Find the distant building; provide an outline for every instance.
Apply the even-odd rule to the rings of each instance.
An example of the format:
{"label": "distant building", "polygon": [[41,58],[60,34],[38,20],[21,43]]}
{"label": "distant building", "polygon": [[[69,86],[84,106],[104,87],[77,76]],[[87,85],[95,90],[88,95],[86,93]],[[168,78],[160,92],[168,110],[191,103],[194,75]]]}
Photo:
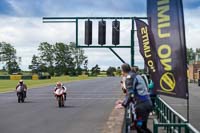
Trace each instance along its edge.
{"label": "distant building", "polygon": [[195,81],[194,82],[198,80],[199,78],[200,80],[200,53],[196,53],[195,56],[195,60],[193,64],[189,64],[188,68],[189,70],[189,74],[188,77],[189,75],[188,79],[191,81]]}

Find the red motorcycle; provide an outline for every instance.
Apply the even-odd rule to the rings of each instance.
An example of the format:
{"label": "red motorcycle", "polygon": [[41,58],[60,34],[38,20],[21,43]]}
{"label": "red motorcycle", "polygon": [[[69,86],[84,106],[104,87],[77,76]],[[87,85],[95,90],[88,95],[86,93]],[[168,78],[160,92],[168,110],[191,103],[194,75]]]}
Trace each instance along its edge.
{"label": "red motorcycle", "polygon": [[64,107],[64,100],[65,102],[64,97],[64,90],[62,88],[58,88],[54,93],[58,102],[58,107]]}

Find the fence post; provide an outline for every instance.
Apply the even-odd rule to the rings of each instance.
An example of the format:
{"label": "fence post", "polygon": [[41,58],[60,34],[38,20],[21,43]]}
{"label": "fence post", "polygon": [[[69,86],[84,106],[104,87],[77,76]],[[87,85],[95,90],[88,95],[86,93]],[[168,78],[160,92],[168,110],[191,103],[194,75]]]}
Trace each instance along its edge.
{"label": "fence post", "polygon": [[158,122],[155,118],[153,121],[153,133],[158,133],[158,127],[157,124]]}

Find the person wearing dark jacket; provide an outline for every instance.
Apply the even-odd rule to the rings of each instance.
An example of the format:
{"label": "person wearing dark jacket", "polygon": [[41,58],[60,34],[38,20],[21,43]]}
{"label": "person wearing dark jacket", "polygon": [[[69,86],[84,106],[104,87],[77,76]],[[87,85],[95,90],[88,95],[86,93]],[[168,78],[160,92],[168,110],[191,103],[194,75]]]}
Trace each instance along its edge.
{"label": "person wearing dark jacket", "polygon": [[[150,81],[148,86],[151,100],[152,101],[153,109],[155,109],[155,100],[157,96],[157,95],[154,89],[156,89],[154,87],[154,83],[152,79],[150,77]],[[152,115],[156,112],[153,111],[149,114]]]}
{"label": "person wearing dark jacket", "polygon": [[127,77],[126,78],[125,85],[126,83],[127,94],[124,101],[123,100],[122,106],[127,107],[130,101],[129,100],[131,95],[134,95],[135,104],[136,122],[136,129],[138,133],[151,133],[151,132],[147,127],[147,123],[149,115],[149,114],[152,110],[152,103],[149,95],[147,86],[146,86],[145,82],[141,76],[136,73],[132,71],[131,72],[131,67],[127,64],[123,64],[121,67],[123,76]]}

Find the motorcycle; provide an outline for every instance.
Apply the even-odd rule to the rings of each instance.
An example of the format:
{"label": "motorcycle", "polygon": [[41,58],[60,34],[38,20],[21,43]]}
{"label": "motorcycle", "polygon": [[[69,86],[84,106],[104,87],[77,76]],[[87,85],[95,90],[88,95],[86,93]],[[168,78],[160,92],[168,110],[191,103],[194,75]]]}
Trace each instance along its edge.
{"label": "motorcycle", "polygon": [[65,102],[64,98],[65,100],[64,95],[64,90],[62,89],[58,89],[54,92],[56,97],[56,98],[58,102],[58,107],[64,107],[64,100]]}
{"label": "motorcycle", "polygon": [[24,103],[25,99],[24,89],[20,86],[19,86],[16,91],[17,91],[18,103],[20,103],[20,102]]}
{"label": "motorcycle", "polygon": [[130,94],[130,98],[128,100],[128,106],[126,107],[125,114],[127,115],[125,115],[126,117],[125,118],[127,122],[125,126],[125,129],[127,133],[129,133],[133,130],[137,129],[136,128],[135,125],[136,127],[136,120],[137,120],[135,111],[135,107],[134,94]]}

